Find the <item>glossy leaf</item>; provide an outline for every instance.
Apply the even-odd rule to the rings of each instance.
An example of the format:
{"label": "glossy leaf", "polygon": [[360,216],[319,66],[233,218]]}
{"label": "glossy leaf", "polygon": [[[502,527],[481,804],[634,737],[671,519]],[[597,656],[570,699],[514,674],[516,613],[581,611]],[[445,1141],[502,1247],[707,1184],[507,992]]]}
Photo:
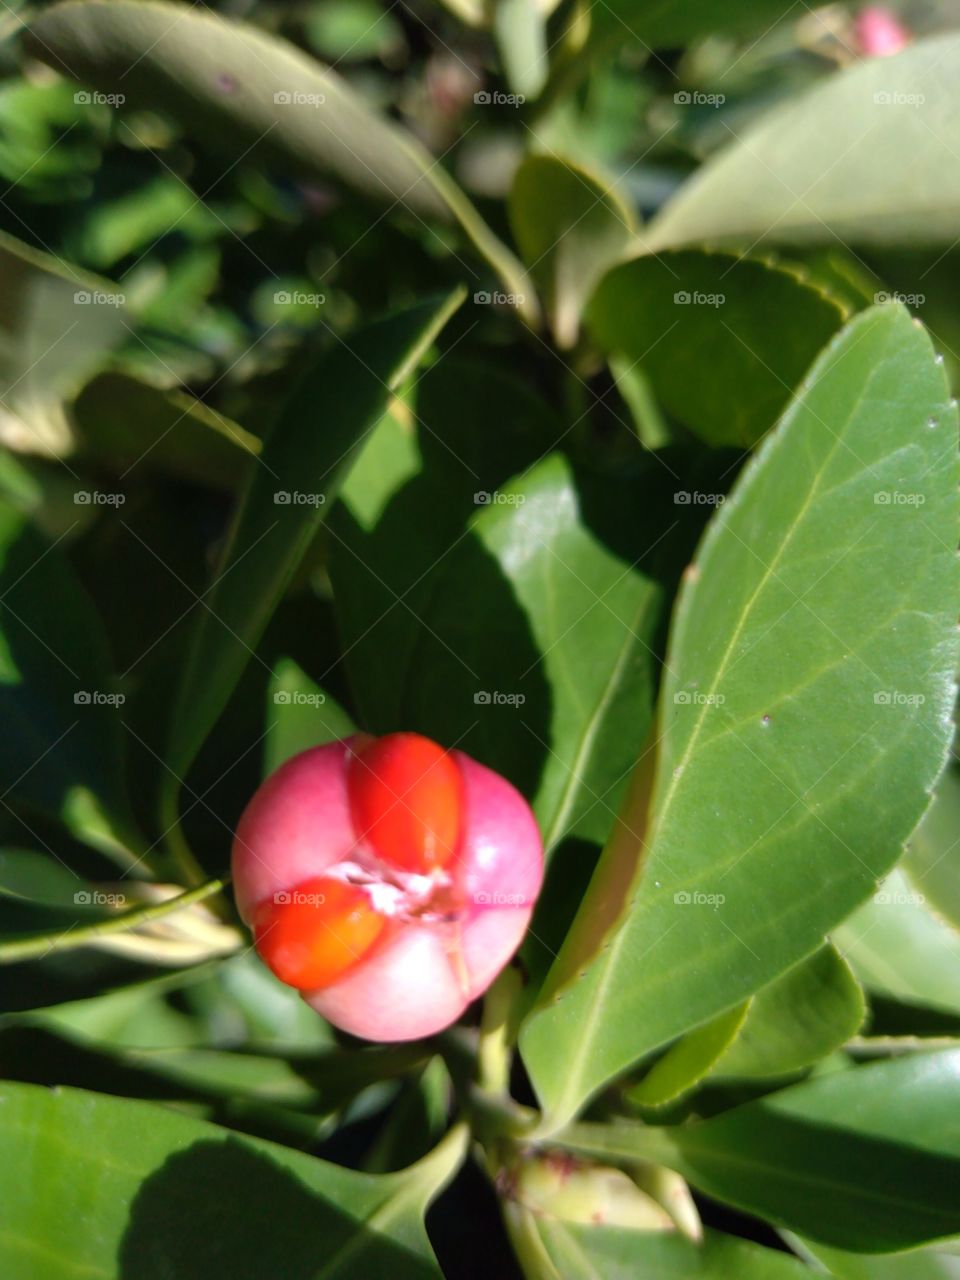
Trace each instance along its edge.
{"label": "glossy leaf", "polygon": [[248,481],[214,582],[208,591],[195,627],[190,658],[182,676],[169,763],[174,775],[183,776],[227,700],[301,558],[334,499],[359,447],[384,411],[391,392],[415,366],[462,298],[456,293],[440,301],[427,302],[389,318],[330,348],[306,375],[285,406]]}
{"label": "glossy leaf", "polygon": [[850,309],[797,265],[697,250],[634,259],[607,273],[589,306],[587,326],[605,352],[621,354],[648,374],[658,399],[671,414],[712,445],[750,446],[772,425],[819,350],[850,316]]}
{"label": "glossy leaf", "polygon": [[520,1032],[525,1062],[554,1123],[570,1117],[590,1094],[641,1056],[746,998],[818,948],[825,933],[862,901],[899,856],[944,762],[949,737],[956,644],[957,567],[952,550],[957,521],[956,417],[928,338],[900,307],[880,307],[857,316],[819,358],[777,430],[771,433],[710,528],[679,596],[661,695],[663,733],[648,835],[644,807],[626,820],[643,839],[615,839],[604,856],[537,1008]]}
{"label": "glossy leaf", "polygon": [[[492,499],[504,482],[549,452],[564,430],[534,389],[508,371],[478,360],[459,360],[455,351],[428,368],[417,382],[413,408],[388,415],[371,434],[343,491],[342,501],[331,517],[331,573],[340,634],[355,701],[365,729],[379,733],[410,728],[429,729],[411,719],[412,709],[404,704],[408,691],[408,673],[426,629],[422,620],[469,522],[486,497]],[[494,615],[501,630],[507,629],[508,607],[499,595]],[[474,556],[467,572],[482,570]],[[533,654],[518,669],[527,669]]]}
{"label": "glossy leaf", "polygon": [[662,506],[623,520],[614,532],[600,511],[601,494],[609,495],[614,484],[592,485],[555,454],[497,492],[497,501],[484,505],[472,522],[471,535],[449,556],[424,616],[424,626],[408,685],[407,704],[416,720],[451,742],[469,725],[462,745],[530,789],[533,762],[542,759],[533,805],[549,850],[569,834],[603,840],[611,827],[631,766],[639,754],[652,719],[661,595],[657,550],[663,551]]}
{"label": "glossy leaf", "polygon": [[736,1040],[748,1014],[749,1002],[744,1002],[686,1035],[667,1051],[654,1065],[639,1083],[630,1089],[627,1095],[630,1104],[641,1107],[658,1107],[673,1101],[693,1087],[715,1067]]}
{"label": "glossy leaf", "polygon": [[825,1266],[836,1280],[960,1280],[960,1255],[954,1255],[931,1248],[912,1250],[906,1253],[881,1255],[849,1253],[795,1237],[788,1237],[791,1243],[800,1253]]}
{"label": "glossy leaf", "polygon": [[349,715],[290,659],[283,659],[276,667],[268,686],[267,731],[265,742],[265,773],[269,774],[292,756],[311,747],[348,736],[356,730]]}
{"label": "glossy leaf", "polygon": [[880,885],[875,894],[833,933],[834,942],[869,991],[906,1002],[960,1014],[960,935],[932,911],[923,894],[898,868]]}
{"label": "glossy leaf", "polygon": [[[375,1176],[357,1173],[270,1143],[247,1138],[157,1107],[69,1089],[55,1090],[5,1083],[0,1088],[0,1134],[9,1157],[0,1176],[5,1213],[0,1230],[0,1262],[9,1275],[36,1274],[38,1255],[63,1278],[111,1274],[152,1279],[175,1274],[183,1280],[214,1280],[270,1273],[281,1257],[287,1274],[331,1278],[383,1273],[420,1280],[439,1275],[422,1222],[425,1207],[458,1167],[465,1150],[465,1132],[456,1129],[424,1160],[401,1173]],[[213,1185],[218,1203],[230,1203],[229,1228],[209,1195]]]}
{"label": "glossy leaf", "polygon": [[744,1079],[784,1076],[803,1069],[839,1048],[860,1029],[865,1013],[863,994],[847,963],[833,946],[827,946],[754,995],[740,1032],[717,1063],[711,1075]]}
{"label": "glossy leaf", "polygon": [[636,1126],[572,1126],[563,1144],[599,1157],[652,1158],[673,1167],[701,1191],[744,1210],[843,1250],[878,1252],[899,1250],[960,1233],[960,1205],[954,1192],[960,1172],[960,1135],[954,1122],[960,1100],[960,1049],[905,1057],[852,1070],[829,1073],[703,1121],[656,1131]]}
{"label": "glossy leaf", "polygon": [[403,203],[421,215],[458,220],[479,251],[491,262],[527,316],[536,316],[536,302],[514,257],[496,237],[453,181],[414,136],[378,114],[334,71],[314,61],[283,40],[207,11],[188,10],[159,0],[70,0],[46,10],[31,23],[27,38],[32,54],[58,71],[110,94],[122,80],[126,106],[155,110],[159,106],[199,140],[244,159],[254,148],[285,171],[313,177],[330,173],[363,192],[389,204]]}
{"label": "glossy leaf", "polygon": [[655,252],[704,240],[780,243],[841,242],[857,244],[953,243],[960,195],[954,156],[960,146],[960,115],[957,110],[957,85],[960,80],[960,43],[953,32],[915,43],[894,57],[866,58],[770,111],[707,163],[685,184],[649,227],[648,247]]}
{"label": "glossy leaf", "polygon": [[513,233],[532,277],[541,285],[541,293],[559,347],[571,348],[578,337],[581,312],[597,283],[613,264],[625,257],[636,235],[633,213],[612,185],[571,161],[551,155],[529,155],[517,170],[510,193],[508,206]]}

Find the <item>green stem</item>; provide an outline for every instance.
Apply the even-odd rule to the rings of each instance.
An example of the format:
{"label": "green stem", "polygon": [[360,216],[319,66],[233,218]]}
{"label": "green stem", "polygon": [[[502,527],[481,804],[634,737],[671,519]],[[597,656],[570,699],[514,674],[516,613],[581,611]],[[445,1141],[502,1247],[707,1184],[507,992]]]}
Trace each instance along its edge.
{"label": "green stem", "polygon": [[67,950],[87,945],[101,937],[124,932],[146,923],[172,914],[218,893],[224,888],[227,879],[215,879],[165,901],[146,905],[93,924],[72,929],[52,939],[49,934],[35,935],[0,943],[0,964],[45,956],[55,951]]}

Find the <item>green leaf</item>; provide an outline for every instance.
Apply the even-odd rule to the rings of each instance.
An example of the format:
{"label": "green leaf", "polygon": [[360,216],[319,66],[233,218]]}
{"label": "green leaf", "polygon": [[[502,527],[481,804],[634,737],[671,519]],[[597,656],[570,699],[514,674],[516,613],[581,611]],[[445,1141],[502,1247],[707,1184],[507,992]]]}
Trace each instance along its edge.
{"label": "green leaf", "polygon": [[349,736],[356,730],[349,715],[290,659],[282,659],[277,665],[269,683],[267,713],[268,725],[265,743],[265,774],[271,773],[289,758],[308,748]]}
{"label": "green leaf", "polygon": [[[0,1263],[8,1275],[55,1274],[62,1278],[136,1274],[142,1280],[176,1275],[179,1280],[214,1280],[272,1274],[281,1258],[284,1272],[322,1280],[380,1274],[420,1280],[440,1276],[422,1223],[426,1206],[455,1172],[465,1152],[466,1132],[455,1129],[427,1158],[400,1173],[376,1176],[357,1173],[270,1143],[253,1139],[151,1105],[74,1090],[0,1084],[0,1134],[9,1158],[0,1174],[4,1221],[0,1229]],[[230,1203],[229,1224],[224,1223],[222,1205]]]}
{"label": "green leaf", "polygon": [[508,207],[512,230],[531,275],[538,282],[558,345],[568,349],[576,343],[582,310],[598,282],[613,264],[625,257],[636,238],[634,215],[612,185],[572,161],[552,155],[530,155],[519,166],[511,188]]}
{"label": "green leaf", "polygon": [[865,1013],[864,997],[849,966],[835,948],[829,945],[755,994],[742,1029],[711,1072],[712,1077],[747,1079],[777,1077],[799,1071],[839,1048],[860,1029]]}
{"label": "green leaf", "polygon": [[[493,496],[508,479],[548,453],[564,429],[532,388],[518,377],[490,362],[459,359],[455,352],[437,361],[418,379],[413,410],[399,406],[378,425],[359,456],[328,527],[333,538],[330,569],[340,636],[358,713],[365,728],[376,733],[414,727],[406,702],[411,664],[426,630],[423,618],[482,494]],[[490,611],[501,630],[508,627],[503,608]],[[532,652],[517,670],[522,673],[536,657]]]}
{"label": "green leaf", "polygon": [[553,1123],[569,1118],[590,1094],[643,1055],[746,998],[820,946],[824,935],[866,897],[895,860],[923,811],[948,749],[956,656],[956,414],[928,338],[900,306],[862,312],[821,355],[777,430],[768,437],[711,526],[679,595],[661,696],[663,730],[648,835],[644,806],[625,819],[643,839],[614,839],[604,856],[537,1008],[520,1031],[524,1059]]}
{"label": "green leaf", "polygon": [[663,589],[656,575],[665,516],[659,504],[629,515],[629,488],[615,500],[616,482],[578,476],[561,455],[551,455],[515,481],[501,486],[473,519],[471,533],[448,557],[422,616],[424,622],[405,690],[406,717],[443,742],[461,740],[462,748],[509,775],[529,792],[535,784],[534,809],[549,851],[567,834],[602,841],[610,829],[631,767],[639,753],[652,719],[656,669],[656,643]]}
{"label": "green leaf", "polygon": [[923,894],[928,906],[945,917],[954,926],[960,930],[960,770],[954,763],[941,779],[932,805],[908,845],[902,866],[909,878]]}
{"label": "green leaf", "polygon": [[331,173],[351,186],[392,206],[400,202],[421,215],[456,220],[498,273],[526,316],[536,317],[536,301],[515,258],[490,230],[458,187],[415,137],[378,114],[341,77],[284,41],[234,20],[156,0],[69,0],[35,16],[25,38],[33,56],[105,93],[116,93],[121,82],[126,107],[162,109],[191,134],[212,147],[245,158],[255,151],[283,172],[313,177]]}
{"label": "green leaf", "polygon": [[654,1065],[639,1083],[630,1089],[627,1095],[630,1104],[641,1107],[659,1107],[673,1101],[693,1087],[710,1072],[737,1038],[748,1012],[749,1002],[744,1002],[686,1035],[667,1051]]}
{"label": "green leaf", "polygon": [[425,302],[391,317],[328,349],[293,392],[249,477],[217,574],[204,599],[180,688],[169,759],[170,777],[183,777],[199,747],[222,710],[298,564],[331,505],[360,445],[384,412],[391,393],[412,370],[463,298],[460,292],[438,301]]}
{"label": "green leaf", "polygon": [[834,941],[869,991],[947,1012],[960,1013],[960,936],[932,912],[923,895],[898,868],[883,883],[875,894],[833,933]]}
{"label": "green leaf", "polygon": [[960,1135],[955,1120],[960,1100],[960,1049],[915,1055],[821,1076],[689,1126],[652,1130],[637,1126],[574,1125],[562,1139],[563,1145],[592,1155],[630,1159],[653,1158],[677,1170],[702,1192],[767,1220],[842,1249],[884,1254],[960,1233],[960,1204],[954,1191],[960,1176]]}
{"label": "green leaf", "polygon": [[106,372],[88,382],[71,408],[78,427],[79,446],[96,461],[126,476],[141,465],[150,470],[159,470],[187,480],[229,489],[236,486],[261,448],[261,440],[195,398],[179,392],[164,391],[122,373]]}
{"label": "green leaf", "polygon": [[781,1280],[802,1280],[811,1274],[807,1268],[788,1255],[710,1230],[699,1245],[672,1233],[631,1230],[603,1225],[589,1226],[529,1213],[518,1206],[507,1206],[507,1221],[528,1280],[634,1280],[638,1277],[655,1277],[659,1280]]}
{"label": "green leaf", "polygon": [[23,516],[0,503],[0,719],[5,727],[0,739],[0,771],[5,781],[5,794],[59,818],[73,834],[126,865],[136,860],[137,837],[134,832],[122,774],[122,695],[116,692],[103,626],[87,594],[58,550],[35,533]]}
{"label": "green leaf", "polygon": [[606,353],[618,353],[637,363],[650,379],[657,396],[667,410],[710,444],[750,446],[772,425],[819,350],[850,316],[850,309],[811,278],[802,266],[697,249],[637,259],[615,268],[603,279],[588,309],[587,326]]}
{"label": "green leaf", "polygon": [[0,386],[4,387],[0,407],[0,443],[24,452],[58,455],[71,451],[72,431],[63,406],[128,333],[122,307],[124,297],[112,283],[81,272],[0,232]]}
{"label": "green leaf", "polygon": [[929,1248],[898,1254],[877,1255],[848,1253],[820,1244],[789,1236],[789,1242],[800,1254],[824,1265],[836,1280],[960,1280],[960,1256],[952,1255]]}
{"label": "green leaf", "polygon": [[852,244],[953,243],[960,200],[960,177],[954,160],[960,144],[957,86],[960,81],[960,45],[951,33],[917,42],[893,57],[863,59],[768,112],[697,172],[667,204],[649,228],[647,247],[654,252],[704,240],[797,243],[844,241]]}

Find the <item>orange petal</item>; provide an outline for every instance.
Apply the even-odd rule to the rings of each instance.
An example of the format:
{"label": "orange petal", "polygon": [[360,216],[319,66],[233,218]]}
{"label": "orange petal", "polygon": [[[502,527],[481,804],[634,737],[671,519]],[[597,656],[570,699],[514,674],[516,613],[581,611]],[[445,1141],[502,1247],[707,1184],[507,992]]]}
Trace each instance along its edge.
{"label": "orange petal", "polygon": [[454,859],[460,842],[463,814],[463,782],[459,767],[449,753],[433,741],[416,733],[393,733],[358,746],[348,766],[348,792],[357,837],[366,840],[383,860],[403,871],[422,874],[446,866]]}
{"label": "orange petal", "polygon": [[360,888],[329,877],[316,877],[259,905],[254,916],[254,932],[257,951],[276,976],[289,985],[302,990],[323,988],[335,982],[363,959],[371,949],[385,927],[386,919],[374,910],[366,893]]}

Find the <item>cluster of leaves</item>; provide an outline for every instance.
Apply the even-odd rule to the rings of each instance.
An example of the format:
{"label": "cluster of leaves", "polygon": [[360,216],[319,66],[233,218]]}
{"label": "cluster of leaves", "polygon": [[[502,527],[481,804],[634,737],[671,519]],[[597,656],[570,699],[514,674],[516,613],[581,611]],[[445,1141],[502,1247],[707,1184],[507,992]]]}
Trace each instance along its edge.
{"label": "cluster of leaves", "polygon": [[[800,16],[780,1],[448,0],[449,9],[361,0],[244,6],[249,21],[166,0],[71,0],[26,14],[6,6],[0,93],[0,547],[0,1065],[0,1271],[16,1280],[87,1276],[483,1276],[922,1280],[960,1275],[960,860],[960,768],[951,755],[957,657],[957,211],[960,206],[960,45],[947,5],[904,6],[916,38],[892,58],[863,57],[853,16],[839,5]],[[364,1046],[334,1032],[255,960],[224,883],[233,823],[259,780],[295,752],[355,729],[421,731],[503,772],[531,801],[545,839],[548,880],[520,955],[465,1024],[416,1045]]]}

